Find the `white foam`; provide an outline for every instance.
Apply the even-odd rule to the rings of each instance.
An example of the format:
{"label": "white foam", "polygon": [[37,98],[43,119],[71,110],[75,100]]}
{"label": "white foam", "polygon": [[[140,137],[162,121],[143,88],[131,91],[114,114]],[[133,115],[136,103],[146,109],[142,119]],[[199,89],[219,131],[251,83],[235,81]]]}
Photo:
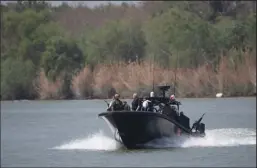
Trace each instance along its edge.
{"label": "white foam", "polygon": [[229,146],[250,145],[256,145],[256,130],[245,129],[241,128],[229,128],[225,129],[222,129],[206,130],[206,137],[202,138],[196,138],[184,139],[183,137],[176,139],[167,139],[169,138],[161,139],[146,144],[147,146],[156,147],[180,147],[184,148],[195,147],[222,147]]}
{"label": "white foam", "polygon": [[116,141],[112,138],[107,137],[102,131],[99,131],[99,132],[92,134],[85,138],[73,140],[68,143],[55,147],[54,148],[54,149],[67,150],[107,150],[109,151],[118,149],[121,145]]}
{"label": "white foam", "polygon": [[[154,141],[146,144],[146,146],[151,147],[157,148],[178,147],[184,148],[197,147],[223,147],[228,146],[251,145],[256,145],[256,130],[247,129],[241,128],[229,128],[225,129],[206,130],[206,137],[202,138],[196,138],[184,139],[183,137],[178,139],[171,139],[165,138]],[[122,145],[113,139],[105,135],[104,135],[103,131],[99,131],[99,132],[92,134],[85,138],[77,139],[71,141],[65,144],[53,148],[55,149],[64,150],[104,150],[111,151],[119,149]]]}

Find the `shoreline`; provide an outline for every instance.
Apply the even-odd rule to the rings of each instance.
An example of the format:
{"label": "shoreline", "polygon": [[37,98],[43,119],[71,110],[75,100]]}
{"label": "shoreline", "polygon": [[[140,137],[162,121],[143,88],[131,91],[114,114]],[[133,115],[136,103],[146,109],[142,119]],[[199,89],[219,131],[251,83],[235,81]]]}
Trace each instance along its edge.
{"label": "shoreline", "polygon": [[[249,71],[257,68],[250,56],[244,54],[244,62],[236,66],[236,69],[230,67],[227,58],[223,58],[220,62],[218,72],[214,71],[212,65],[203,65],[195,69],[181,68],[175,72],[173,68],[162,68],[157,65],[153,76],[152,71],[148,71],[151,66],[150,61],[144,61],[140,63],[134,63],[126,64],[121,62],[110,66],[106,64],[101,65],[99,64],[93,71],[87,66],[81,69],[78,73],[73,75],[70,79],[70,82],[65,81],[63,77],[58,78],[57,80],[53,81],[48,78],[42,69],[32,82],[33,86],[21,93],[17,92],[6,94],[4,91],[1,96],[1,100],[68,100],[83,100],[106,99],[111,99],[114,93],[119,93],[122,99],[128,99],[132,98],[133,93],[137,92],[140,97],[149,96],[152,89],[152,85],[153,81],[158,81],[155,86],[162,85],[168,85],[174,87],[174,81],[176,81],[176,91],[176,98],[216,98],[217,93],[221,92],[224,94],[220,97],[249,97],[256,96],[256,77],[252,71]],[[173,90],[169,90],[167,94],[172,94]]]}
{"label": "shoreline", "polygon": [[[84,100],[88,101],[89,100],[110,100],[113,98],[95,98],[81,99],[77,99],[73,98],[75,99],[22,99],[6,100],[0,100],[2,102],[15,102],[19,101],[17,102],[26,101],[71,101]],[[215,97],[216,96],[212,97],[178,97],[175,99],[227,99],[244,98],[253,98],[255,97],[256,99],[256,93],[255,95],[243,96],[231,96]],[[132,100],[132,98],[127,97],[123,97],[119,100]]]}

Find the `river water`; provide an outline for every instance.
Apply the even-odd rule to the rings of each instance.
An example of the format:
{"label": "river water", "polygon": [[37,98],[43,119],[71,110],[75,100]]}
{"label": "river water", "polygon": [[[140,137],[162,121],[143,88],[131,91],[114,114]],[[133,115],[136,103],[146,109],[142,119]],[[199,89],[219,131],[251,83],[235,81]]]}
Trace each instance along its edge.
{"label": "river water", "polygon": [[53,101],[12,101],[1,102],[1,166],[21,167],[60,167],[65,166],[76,167],[107,166],[111,167],[118,166],[136,167],[149,166],[153,167],[164,166],[227,166],[231,167],[238,166],[256,167],[256,98],[230,98],[208,99],[179,99],[182,103],[181,110],[192,119],[191,124],[206,111],[203,121],[206,125],[206,132],[207,136],[203,139],[190,139],[185,142],[171,142],[167,139],[151,145],[157,145],[158,149],[136,150],[127,150],[114,140],[110,130],[104,120],[97,117],[98,113],[103,112],[106,108],[106,103],[102,100],[91,100]]}

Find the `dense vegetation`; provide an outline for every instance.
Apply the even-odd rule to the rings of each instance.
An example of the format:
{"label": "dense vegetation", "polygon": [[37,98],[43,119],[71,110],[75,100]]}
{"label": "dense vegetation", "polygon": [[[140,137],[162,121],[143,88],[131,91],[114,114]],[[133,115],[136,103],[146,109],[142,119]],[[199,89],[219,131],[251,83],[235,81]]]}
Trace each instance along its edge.
{"label": "dense vegetation", "polygon": [[93,9],[83,6],[71,7],[64,3],[60,6],[54,7],[44,1],[20,1],[16,3],[1,5],[1,100],[16,99],[54,99],[77,98],[90,98],[94,97],[103,98],[110,97],[116,91],[120,92],[122,96],[131,96],[132,92],[137,91],[143,94],[144,91],[150,91],[153,77],[156,84],[167,83],[172,84],[174,80],[174,68],[178,65],[177,78],[178,96],[191,97],[210,96],[217,92],[222,92],[227,96],[247,96],[256,93],[256,1],[157,1],[143,2],[138,6],[123,3],[120,7],[111,4],[99,6]]}

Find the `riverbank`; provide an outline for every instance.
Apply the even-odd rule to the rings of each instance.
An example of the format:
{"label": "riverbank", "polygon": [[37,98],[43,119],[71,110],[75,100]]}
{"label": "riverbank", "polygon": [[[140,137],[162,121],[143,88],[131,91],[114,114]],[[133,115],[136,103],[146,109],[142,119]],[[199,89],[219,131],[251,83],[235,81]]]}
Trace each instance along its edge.
{"label": "riverbank", "polygon": [[[175,71],[176,73],[176,97],[187,98],[214,97],[218,93],[223,93],[224,97],[242,97],[256,95],[256,62],[252,59],[255,58],[247,55],[244,55],[242,63],[238,63],[234,66],[227,57],[222,58],[218,67],[216,70],[209,64],[204,65],[195,69],[184,68],[172,69],[165,69],[155,64],[153,73],[153,65],[149,62],[145,61],[140,63],[135,62],[130,64],[120,63],[110,65],[100,64],[92,71],[87,66],[75,76],[72,78],[71,89],[75,99],[104,99],[111,98],[115,93],[119,93],[122,98],[131,98],[133,93],[136,92],[141,96],[148,96],[152,89],[153,80],[155,85],[171,85],[171,89],[168,91],[168,95],[173,93],[173,86],[175,79]],[[58,91],[62,84],[60,79],[55,82],[49,81],[43,72],[41,72],[38,81],[37,92],[38,90],[39,99],[61,99],[62,93]],[[153,90],[158,91],[157,87]]]}
{"label": "riverbank", "polygon": [[[0,100],[2,102],[17,102],[15,101],[19,102],[32,101],[61,101],[66,100],[70,101],[83,100],[111,100],[111,98],[106,99],[104,98],[90,98],[86,99],[48,99],[44,100],[40,99],[29,99],[13,100]],[[255,95],[249,96],[242,96],[232,97],[234,96],[228,97],[219,97],[219,98],[226,99],[243,98],[256,98],[256,92]],[[192,97],[191,98],[187,97],[177,97],[177,99],[211,99],[216,98],[218,97],[212,96],[214,97],[200,97],[196,98]],[[121,100],[132,100],[132,98],[130,97],[122,97]]]}
{"label": "riverbank", "polygon": [[[155,86],[154,91],[158,93],[157,85],[170,85],[171,89],[168,91],[168,95],[173,94],[174,89],[173,88],[176,74],[176,97],[183,98],[215,98],[217,93],[223,93],[222,97],[246,97],[256,95],[256,58],[245,54],[240,63],[231,62],[228,57],[223,57],[220,61],[218,68],[216,70],[210,63],[194,69],[185,68],[171,69],[165,69],[155,64],[153,69],[152,63],[147,61],[130,63],[131,64],[119,63],[109,65],[105,64],[100,64],[95,67],[93,71],[88,67],[85,67],[72,78],[69,86],[64,86],[64,81],[61,77],[54,81],[49,80],[42,70],[34,82],[33,89],[36,93],[36,96],[30,99],[37,100],[58,100],[67,99],[67,87],[70,91],[72,96],[68,98],[73,100],[86,99],[110,99],[115,93],[119,93],[122,99],[130,99],[136,91],[140,97],[147,96],[152,90],[153,80]],[[18,99],[25,99],[21,97]]]}
{"label": "riverbank", "polygon": [[[150,2],[143,3],[139,6],[132,6],[124,4],[120,6],[107,5],[92,9],[85,6],[71,7],[64,4],[58,7],[36,1],[32,3],[27,2],[2,5],[3,13],[2,23],[3,23],[1,59],[1,100],[30,99],[51,100],[74,99],[111,98],[116,92],[125,98],[130,98],[135,91],[141,96],[149,95],[152,90],[152,85],[174,85],[176,76],[176,97],[212,97],[221,91],[225,97],[238,96],[248,96],[256,93],[256,38],[256,10],[253,2],[239,2],[235,7],[234,2],[214,3],[194,2],[180,3],[158,2],[154,3]],[[224,9],[221,16],[217,5]],[[20,24],[21,19],[26,24]],[[171,89],[168,94],[173,94]],[[178,67],[177,72],[174,67]]]}

